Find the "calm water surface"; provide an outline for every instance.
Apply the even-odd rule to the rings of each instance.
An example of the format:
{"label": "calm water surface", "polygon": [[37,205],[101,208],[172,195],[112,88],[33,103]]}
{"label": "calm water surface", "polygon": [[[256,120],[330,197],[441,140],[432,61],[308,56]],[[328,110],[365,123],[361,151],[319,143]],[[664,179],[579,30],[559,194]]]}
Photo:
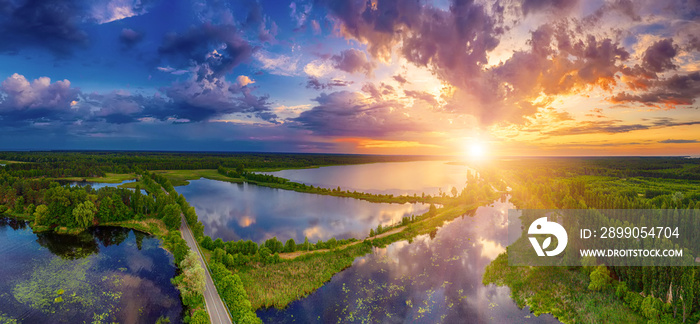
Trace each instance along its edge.
{"label": "calm water surface", "polygon": [[411,195],[416,194],[437,195],[440,191],[448,192],[454,187],[461,191],[465,186],[466,176],[471,170],[468,166],[451,164],[447,161],[418,161],[414,162],[401,162],[332,166],[309,169],[295,169],[267,173],[280,177],[289,179],[293,181],[328,188],[335,188],[339,186],[344,190],[373,193],[378,194]]}
{"label": "calm water surface", "polygon": [[292,303],[285,310],[261,309],[257,313],[264,323],[461,323],[559,323],[551,315],[534,316],[526,309],[519,309],[509,296],[510,292],[508,287],[484,286],[481,282],[485,267],[509,244],[507,232],[507,208],[515,208],[505,199],[488,206],[478,208],[473,215],[457,219],[439,229],[432,235],[419,236],[412,242],[400,241],[383,248],[375,249],[372,254],[356,259],[351,267],[335,275],[331,281],[306,298]]}
{"label": "calm water surface", "polygon": [[[72,186],[77,186],[84,187],[90,185],[93,189],[98,190],[105,187],[117,187],[123,184],[127,183],[136,182],[135,178],[130,180],[126,180],[119,183],[102,183],[98,182],[80,181],[69,181],[61,182],[59,179],[59,183],[66,183]],[[145,189],[141,189],[141,194],[146,195],[148,194]],[[136,190],[133,188],[125,188],[131,191]]]}
{"label": "calm water surface", "polygon": [[205,226],[205,233],[214,239],[221,238],[226,241],[243,239],[261,242],[275,236],[279,239],[285,241],[292,238],[301,244],[307,236],[312,243],[320,239],[325,241],[333,237],[337,239],[362,238],[368,235],[371,228],[375,228],[380,224],[386,225],[398,222],[405,216],[418,215],[427,211],[430,206],[422,204],[401,204],[373,203],[356,199],[310,194],[265,187],[244,183],[237,184],[206,179],[192,180],[189,185],[175,188],[196,210],[198,216]]}
{"label": "calm water surface", "polygon": [[0,277],[0,322],[11,317],[22,323],[82,323],[86,322],[153,323],[161,316],[168,316],[172,323],[180,323],[182,308],[178,290],[169,282],[175,273],[172,255],[159,247],[159,240],[147,234],[127,229],[112,227],[102,227],[92,228],[78,236],[60,235],[52,233],[34,234],[26,222],[2,217],[0,223]]}

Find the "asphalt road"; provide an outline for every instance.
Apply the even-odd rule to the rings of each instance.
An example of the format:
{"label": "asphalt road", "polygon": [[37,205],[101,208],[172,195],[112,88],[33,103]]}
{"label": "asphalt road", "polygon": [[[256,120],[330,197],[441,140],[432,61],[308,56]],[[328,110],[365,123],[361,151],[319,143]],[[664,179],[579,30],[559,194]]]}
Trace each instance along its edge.
{"label": "asphalt road", "polygon": [[184,239],[191,250],[195,252],[199,258],[202,268],[205,269],[205,288],[204,295],[206,308],[212,324],[225,324],[232,323],[224,304],[217,291],[208,269],[205,264],[202,256],[197,246],[196,241],[183,215],[182,217],[180,230]]}

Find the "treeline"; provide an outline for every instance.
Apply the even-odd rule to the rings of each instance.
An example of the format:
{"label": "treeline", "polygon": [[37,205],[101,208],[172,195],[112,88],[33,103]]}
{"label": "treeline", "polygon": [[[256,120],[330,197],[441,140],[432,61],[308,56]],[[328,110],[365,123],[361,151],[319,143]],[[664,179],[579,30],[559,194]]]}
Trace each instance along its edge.
{"label": "treeline", "polygon": [[424,160],[430,160],[436,158],[421,156],[396,156],[321,154],[259,153],[206,153],[152,152],[71,152],[50,151],[46,152],[0,152],[0,160],[20,161],[29,163],[16,163],[8,164],[4,168],[14,176],[25,177],[95,177],[104,176],[106,172],[115,173],[138,173],[142,170],[174,170],[215,169],[221,166],[233,168],[243,164],[248,168],[297,168],[313,166]]}
{"label": "treeline", "polygon": [[501,161],[496,164],[505,166],[518,165],[524,174],[532,174],[537,170],[538,175],[552,177],[566,177],[572,174],[586,176],[606,176],[619,178],[646,177],[661,179],[700,180],[700,159],[694,159],[682,157],[560,157],[558,158],[520,158],[508,161]]}
{"label": "treeline", "polygon": [[[505,170],[513,187],[512,200],[518,208],[527,209],[664,209],[664,217],[655,217],[653,223],[649,216],[642,216],[637,212],[618,212],[612,219],[593,212],[587,222],[593,223],[597,226],[660,226],[679,227],[683,233],[675,245],[665,239],[634,240],[624,241],[629,245],[620,248],[685,249],[684,257],[690,257],[691,253],[697,255],[700,244],[700,220],[697,216],[700,205],[700,186],[693,176],[679,182],[685,174],[696,172],[697,159],[667,158],[592,158],[588,159],[538,159],[502,163],[498,166]],[[684,322],[692,315],[698,317],[700,289],[700,267],[670,267],[662,265],[663,260],[658,260],[655,266],[636,267],[626,266],[595,267],[583,268],[590,274],[591,282],[590,289],[606,291],[617,296],[632,309],[638,312],[651,322]]]}
{"label": "treeline", "polygon": [[325,249],[331,249],[351,243],[356,242],[356,238],[338,240],[334,237],[326,241],[319,240],[315,243],[310,243],[307,236],[303,243],[297,244],[294,239],[288,239],[284,244],[275,237],[267,240],[262,244],[258,245],[257,243],[250,240],[229,241],[225,242],[220,238],[213,240],[208,236],[204,236],[200,242],[201,246],[206,249],[212,251],[211,259],[222,264],[231,269],[236,267],[249,265],[251,266],[280,263],[281,259],[278,253],[289,253],[299,251],[313,251]]}

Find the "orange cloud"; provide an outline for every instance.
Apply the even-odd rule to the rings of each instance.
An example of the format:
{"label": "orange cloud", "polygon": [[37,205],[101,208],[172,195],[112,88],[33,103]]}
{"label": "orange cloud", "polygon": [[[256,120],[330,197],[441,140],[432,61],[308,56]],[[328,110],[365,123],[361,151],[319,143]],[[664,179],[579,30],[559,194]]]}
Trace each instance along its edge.
{"label": "orange cloud", "polygon": [[356,144],[357,148],[415,148],[419,147],[428,148],[440,148],[439,145],[430,144],[426,144],[415,141],[403,141],[383,140],[379,140],[364,138],[339,138],[334,140],[334,142],[343,143],[343,142],[352,143]]}

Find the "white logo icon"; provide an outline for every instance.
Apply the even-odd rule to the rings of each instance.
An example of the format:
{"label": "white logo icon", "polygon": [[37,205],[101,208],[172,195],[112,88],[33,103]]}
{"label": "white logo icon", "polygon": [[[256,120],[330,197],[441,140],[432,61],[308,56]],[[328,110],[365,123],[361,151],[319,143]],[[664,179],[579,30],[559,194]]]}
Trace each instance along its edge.
{"label": "white logo icon", "polygon": [[529,237],[529,239],[538,256],[546,256],[555,256],[561,253],[567,247],[568,238],[566,230],[559,224],[555,222],[551,222],[547,221],[547,217],[541,217],[533,222],[529,227],[528,234],[546,234],[553,235],[557,238],[558,244],[554,250],[548,251],[544,251],[551,243],[551,236],[546,238],[543,242],[541,248],[539,243],[535,237]]}

